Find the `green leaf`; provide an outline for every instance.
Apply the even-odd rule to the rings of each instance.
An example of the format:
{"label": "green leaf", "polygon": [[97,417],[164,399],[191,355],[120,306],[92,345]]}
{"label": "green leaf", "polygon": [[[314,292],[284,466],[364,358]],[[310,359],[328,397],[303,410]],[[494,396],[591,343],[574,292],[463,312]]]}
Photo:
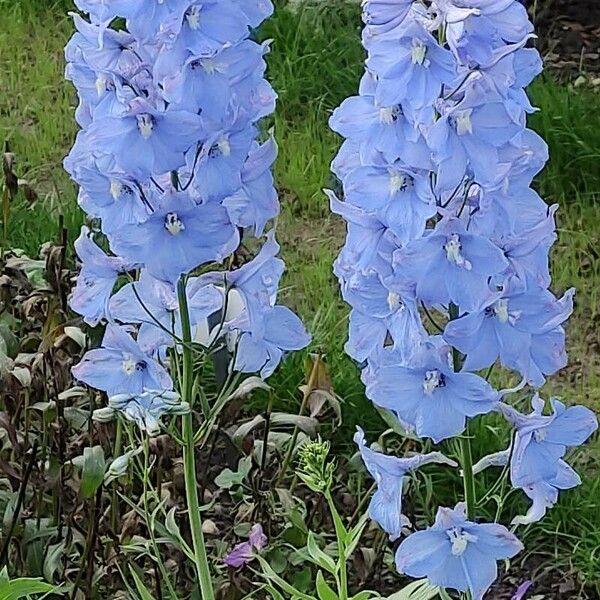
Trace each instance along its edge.
{"label": "green leaf", "polygon": [[130,566],[130,571],[141,600],[155,600],[155,599],[139,577],[139,576],[133,567]]}
{"label": "green leaf", "polygon": [[16,579],[11,581],[3,578],[0,582],[0,600],[17,600],[39,594],[47,594],[51,593],[61,595],[64,593],[57,587],[47,583],[39,579],[25,578]]}
{"label": "green leaf", "polygon": [[319,547],[315,534],[312,531],[308,533],[307,546],[308,553],[314,563],[331,574],[334,574],[337,570],[336,562]]}
{"label": "green leaf", "polygon": [[316,587],[318,595],[320,600],[339,600],[339,597],[327,583],[324,578],[322,571],[319,570],[317,574],[316,583]]}
{"label": "green leaf", "polygon": [[104,452],[101,446],[95,446],[91,448],[85,448],[83,454],[83,466],[80,485],[80,492],[83,498],[91,498],[102,484],[103,482],[106,466]]}
{"label": "green leaf", "polygon": [[300,591],[276,574],[263,557],[258,556],[256,557],[260,564],[263,572],[263,576],[273,584],[275,584],[285,592],[302,600],[315,600],[315,598]]}
{"label": "green leaf", "polygon": [[238,464],[238,470],[235,472],[228,468],[224,469],[215,479],[215,483],[219,488],[226,489],[230,489],[235,486],[240,486],[250,472],[252,465],[252,458],[248,456],[241,459]]}
{"label": "green leaf", "polygon": [[271,596],[273,600],[285,600],[283,596],[276,589],[270,585],[266,585],[264,588]]}
{"label": "green leaf", "polygon": [[381,597],[378,593],[366,590],[361,592],[360,592],[351,598],[349,599],[352,600],[373,600],[381,598]]}
{"label": "green leaf", "polygon": [[369,520],[368,514],[366,512],[354,527],[350,530],[348,534],[348,538],[346,544],[346,557],[350,558],[354,552],[359,542],[365,528]]}
{"label": "green leaf", "polygon": [[65,552],[65,546],[63,542],[48,546],[43,566],[43,572],[44,576],[47,581],[54,581],[54,574],[60,569],[62,558]]}
{"label": "green leaf", "polygon": [[438,596],[440,589],[436,587],[431,586],[426,579],[413,582],[398,592],[388,597],[388,600],[430,600]]}

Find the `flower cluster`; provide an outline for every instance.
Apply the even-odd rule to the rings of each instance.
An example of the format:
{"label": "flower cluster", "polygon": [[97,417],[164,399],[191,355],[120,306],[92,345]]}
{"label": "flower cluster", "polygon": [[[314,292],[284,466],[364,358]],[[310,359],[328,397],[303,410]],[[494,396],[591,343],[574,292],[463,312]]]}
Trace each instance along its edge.
{"label": "flower cluster", "polygon": [[[280,209],[271,171],[277,152],[276,144],[256,124],[273,111],[276,95],[264,77],[269,46],[252,41],[249,34],[273,11],[270,0],[167,0],[156,2],[141,0],[76,0],[78,8],[89,15],[88,20],[74,14],[76,32],[66,47],[67,77],[75,84],[80,98],[75,118],[82,129],[64,165],[80,188],[79,203],[96,228],[99,223],[110,254],[94,241],[93,232],[85,226],[75,247],[83,266],[70,304],[90,325],[109,322],[101,348],[90,351],[73,371],[78,379],[112,396],[110,406],[145,428],[155,432],[160,414],[182,410],[171,392],[174,386],[165,367],[169,348],[181,349],[183,322],[189,320],[195,342],[209,349],[225,345],[231,353],[231,369],[240,372],[260,372],[264,378],[272,373],[286,352],[304,347],[310,340],[300,320],[288,309],[275,303],[283,266],[272,230],[254,259],[242,261],[250,252],[236,252],[244,234],[261,238]],[[180,285],[187,305],[182,315]]]}
{"label": "flower cluster", "polygon": [[[469,419],[495,411],[502,413],[516,430],[511,450],[487,461],[497,465],[510,460],[511,481],[528,495],[534,507],[516,523],[535,521],[556,501],[558,490],[573,487],[580,480],[563,459],[567,447],[582,444],[598,426],[595,416],[586,407],[567,408],[553,400],[554,415],[544,417],[542,400],[534,400],[535,413],[526,417],[504,403],[504,394],[493,389],[483,373],[497,363],[519,374],[522,384],[538,388],[566,363],[564,323],[573,310],[573,289],[559,299],[551,293],[548,253],[555,240],[555,206],[549,207],[530,186],[548,158],[544,141],[526,126],[526,115],[534,110],[524,90],[542,68],[539,52],[527,45],[534,32],[525,8],[516,0],[365,0],[363,40],[368,56],[358,96],[347,99],[333,114],[330,127],[345,139],[332,168],[343,184],[344,202],[330,193],[332,210],[347,221],[347,241],[334,267],[345,300],[352,306],[347,353],[362,365],[367,395],[377,406],[394,414],[405,429],[436,442],[464,434]],[[401,572],[419,577],[427,576],[432,584],[469,592],[479,600],[496,577],[496,560],[512,557],[520,548],[519,541],[500,524],[475,524],[460,506],[453,510],[442,508],[432,529],[409,536],[399,547],[396,564]],[[362,434],[357,439],[368,468],[380,486],[371,506],[371,514],[392,537],[399,537],[403,524],[399,499],[404,474],[419,464],[366,451]]]}

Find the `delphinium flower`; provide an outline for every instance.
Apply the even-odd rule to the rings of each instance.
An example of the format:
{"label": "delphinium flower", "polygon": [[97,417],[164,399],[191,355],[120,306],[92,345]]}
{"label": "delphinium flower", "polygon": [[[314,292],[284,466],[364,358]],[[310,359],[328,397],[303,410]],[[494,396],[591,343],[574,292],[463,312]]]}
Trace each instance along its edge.
{"label": "delphinium flower", "polygon": [[[347,220],[347,241],[334,267],[345,300],[351,305],[348,352],[361,365],[368,398],[397,418],[404,429],[436,443],[459,435],[466,506],[440,510],[435,526],[407,537],[398,550],[397,565],[402,572],[481,598],[497,576],[496,561],[513,557],[522,546],[502,524],[482,524],[477,513],[469,435],[469,421],[499,412],[514,430],[511,449],[483,460],[476,469],[510,462],[510,481],[529,496],[534,504],[526,517],[516,517],[515,524],[536,521],[557,500],[558,490],[576,486],[580,480],[563,459],[568,448],[583,444],[598,424],[592,412],[582,407],[567,408],[553,399],[554,415],[544,415],[541,400],[536,400],[534,414],[526,417],[508,404],[510,390],[495,391],[488,382],[490,370],[497,363],[519,375],[519,388],[540,388],[550,376],[566,365],[564,324],[573,310],[573,289],[558,298],[550,289],[549,252],[556,238],[555,221],[556,206],[548,206],[530,186],[548,158],[546,143],[526,126],[527,114],[534,111],[524,90],[542,69],[539,53],[528,45],[534,31],[523,4],[515,0],[434,0],[423,2],[404,0],[365,0],[363,42],[368,56],[358,95],[344,101],[331,117],[330,126],[345,139],[332,168],[344,187],[343,201],[329,192],[332,210]],[[361,435],[357,439],[367,466],[378,482],[377,501],[392,489],[400,502],[402,477],[390,478],[404,459],[367,454]],[[398,537],[402,522],[371,513],[391,536]]]}
{"label": "delphinium flower", "polygon": [[[257,122],[273,110],[276,95],[264,78],[267,45],[251,41],[249,32],[273,11],[270,2],[169,0],[161,2],[78,0],[77,6],[90,20],[75,15],[76,32],[66,49],[67,76],[77,86],[80,103],[76,115],[82,131],[64,165],[80,187],[79,203],[107,240],[111,255],[95,244],[87,227],[76,245],[83,268],[70,304],[93,326],[103,320],[111,323],[101,348],[89,352],[74,373],[79,379],[113,396],[162,389],[169,392],[173,386],[164,368],[168,348],[179,348],[183,334],[178,282],[185,276],[187,314],[195,339],[214,346],[216,337],[226,337],[235,358],[231,368],[270,375],[286,352],[302,348],[309,339],[296,315],[276,303],[277,288],[284,264],[274,257],[279,249],[271,232],[265,247],[275,268],[266,265],[264,252],[238,270],[216,270],[239,263],[233,257],[243,235],[261,235],[280,209],[270,169],[276,157],[275,142],[261,135]],[[192,276],[198,267],[213,269],[212,275]],[[221,324],[211,337],[205,335],[209,322]],[[124,19],[125,28],[110,27],[115,18]],[[248,271],[257,272],[253,284],[243,279]],[[231,303],[233,289],[241,292]]]}
{"label": "delphinium flower", "polygon": [[[70,304],[89,323],[109,322],[102,346],[87,353],[74,376],[109,395],[109,405],[95,413],[97,420],[105,421],[118,412],[150,435],[160,432],[162,415],[181,415],[187,500],[197,577],[203,598],[214,598],[200,521],[194,451],[197,442],[190,411],[194,411],[194,352],[228,357],[223,391],[236,379],[235,372],[272,374],[286,353],[306,347],[310,338],[296,314],[277,303],[277,288],[283,271],[272,229],[280,208],[271,171],[277,152],[275,142],[260,128],[259,121],[274,110],[276,95],[264,76],[269,45],[253,42],[251,32],[274,10],[270,0],[76,0],[76,6],[88,16],[74,15],[76,32],[66,47],[67,76],[80,92],[76,118],[81,129],[64,166],[80,188],[79,203],[88,216],[99,245],[95,246],[86,228],[76,248],[84,266]],[[254,241],[238,251],[242,238],[262,238],[268,229],[263,251],[251,252],[261,244]],[[202,404],[203,415],[210,423],[219,408]]]}

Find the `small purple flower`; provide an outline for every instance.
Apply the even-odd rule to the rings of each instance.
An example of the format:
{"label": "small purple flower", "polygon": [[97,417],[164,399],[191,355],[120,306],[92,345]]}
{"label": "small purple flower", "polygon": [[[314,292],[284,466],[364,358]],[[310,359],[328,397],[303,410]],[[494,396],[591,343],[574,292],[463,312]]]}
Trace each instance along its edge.
{"label": "small purple flower", "polygon": [[264,532],[261,524],[255,524],[251,530],[247,541],[236,545],[230,553],[224,558],[224,563],[231,568],[242,568],[252,561],[256,553],[261,551],[267,544],[268,540]]}

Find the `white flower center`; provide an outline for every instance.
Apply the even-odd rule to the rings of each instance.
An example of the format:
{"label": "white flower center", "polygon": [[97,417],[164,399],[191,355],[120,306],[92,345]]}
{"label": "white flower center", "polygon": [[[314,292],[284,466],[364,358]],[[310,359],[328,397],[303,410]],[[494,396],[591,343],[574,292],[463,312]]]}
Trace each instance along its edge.
{"label": "white flower center", "polygon": [[444,247],[448,261],[468,271],[472,270],[472,264],[461,254],[462,246],[460,240],[460,236],[457,234],[451,234],[449,237]]}
{"label": "white flower center", "polygon": [[411,53],[412,63],[424,66],[425,60],[427,53],[427,46],[420,40],[413,40]]}
{"label": "white flower center", "polygon": [[395,310],[399,308],[404,307],[401,297],[397,292],[390,291],[388,295],[387,302],[390,310]]}
{"label": "white flower center", "polygon": [[499,299],[495,304],[493,309],[496,316],[501,323],[507,323],[509,320],[508,299]]}
{"label": "white flower center", "polygon": [[126,375],[131,376],[136,372],[137,368],[137,364],[135,360],[129,355],[124,355],[122,363],[122,370]]}
{"label": "white flower center", "polygon": [[478,537],[463,531],[459,528],[454,528],[446,532],[452,544],[452,554],[455,556],[461,556],[467,549],[469,543],[477,542]]}
{"label": "white flower center", "polygon": [[118,200],[121,196],[123,191],[123,186],[120,181],[115,180],[111,180],[110,185],[110,193],[114,200]]}
{"label": "white flower center", "polygon": [[108,81],[106,76],[103,74],[99,74],[96,80],[95,85],[98,97],[102,97],[106,93],[107,89],[107,85]]}
{"label": "white flower center", "polygon": [[390,182],[389,186],[391,195],[394,195],[399,192],[403,192],[407,190],[409,179],[407,176],[402,173],[398,171],[392,170],[390,173]]}
{"label": "white flower center", "polygon": [[141,134],[144,139],[149,139],[153,133],[154,125],[154,120],[152,116],[148,114],[142,114],[137,116],[138,128]]}
{"label": "white flower center", "polygon": [[533,435],[536,442],[541,443],[545,441],[547,436],[547,431],[544,427],[544,429],[538,429],[534,431]]}
{"label": "white flower center", "polygon": [[208,155],[212,158],[216,158],[222,156],[228,157],[231,153],[231,145],[227,137],[221,137],[211,148]]}
{"label": "white flower center", "polygon": [[461,136],[468,134],[472,134],[473,132],[471,117],[473,109],[466,109],[456,113],[455,118],[456,130],[458,135]]}
{"label": "white flower center", "polygon": [[173,212],[166,215],[165,222],[165,228],[170,234],[174,236],[178,235],[181,231],[185,230],[185,226],[183,222],[179,218],[177,214]]}
{"label": "white flower center", "polygon": [[396,106],[381,108],[379,111],[379,118],[381,123],[388,125],[394,123],[402,113],[402,111],[400,107],[396,105]]}
{"label": "white flower center", "polygon": [[200,62],[203,69],[207,74],[214,74],[217,70],[217,64],[214,59],[208,58],[204,59],[203,58]]}
{"label": "white flower center", "polygon": [[200,15],[201,9],[198,5],[190,7],[186,14],[186,19],[189,26],[192,30],[197,30],[200,26]]}
{"label": "white flower center", "polygon": [[436,389],[445,385],[444,375],[440,371],[436,369],[437,370],[427,371],[425,377],[423,384],[423,389],[426,394],[431,395]]}

